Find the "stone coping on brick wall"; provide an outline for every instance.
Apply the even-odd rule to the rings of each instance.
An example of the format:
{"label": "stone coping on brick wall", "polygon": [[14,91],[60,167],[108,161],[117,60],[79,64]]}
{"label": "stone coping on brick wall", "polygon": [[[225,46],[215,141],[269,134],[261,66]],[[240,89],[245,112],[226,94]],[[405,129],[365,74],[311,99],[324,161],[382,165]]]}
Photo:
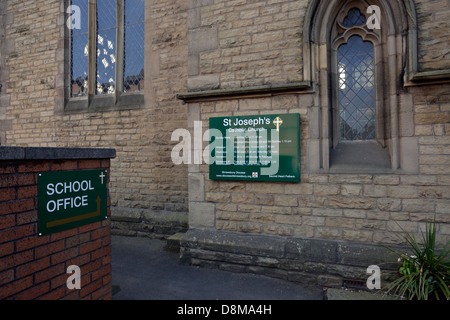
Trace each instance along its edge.
{"label": "stone coping on brick wall", "polygon": [[116,150],[109,148],[71,148],[63,147],[65,148],[57,147],[29,147],[7,146],[0,146],[0,160],[36,160],[53,159],[51,160],[60,159],[101,159],[116,158]]}

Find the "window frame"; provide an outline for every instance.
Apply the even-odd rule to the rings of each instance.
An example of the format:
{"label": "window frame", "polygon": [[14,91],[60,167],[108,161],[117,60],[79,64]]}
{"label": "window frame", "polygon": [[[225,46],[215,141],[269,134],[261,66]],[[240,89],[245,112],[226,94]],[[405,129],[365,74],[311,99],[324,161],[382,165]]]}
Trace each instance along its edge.
{"label": "window frame", "polygon": [[[367,173],[418,172],[418,166],[417,161],[410,161],[412,155],[419,154],[416,147],[417,139],[400,128],[400,120],[404,119],[405,113],[400,114],[400,109],[404,103],[400,97],[405,85],[405,74],[408,74],[409,56],[407,51],[415,43],[414,39],[408,31],[411,8],[409,0],[405,0],[392,3],[385,0],[366,0],[362,1],[350,0],[311,0],[307,10],[304,25],[304,37],[303,48],[304,78],[310,82],[315,94],[314,105],[308,110],[308,120],[310,124],[308,133],[306,170],[312,173]],[[336,22],[353,7],[364,6],[362,12],[366,13],[371,5],[380,7],[381,29],[375,32],[379,34],[380,42],[375,47],[381,54],[374,58],[377,72],[382,71],[382,76],[376,80],[376,84],[384,91],[379,100],[382,105],[384,130],[377,130],[384,133],[385,148],[380,149],[388,156],[390,164],[386,166],[370,162],[356,166],[350,163],[336,166],[335,154],[337,150],[333,145],[333,100],[337,94],[332,87],[337,67],[333,70],[333,57],[332,46],[339,34],[336,31]],[[381,121],[381,116],[377,115],[377,121]],[[377,141],[376,147],[381,146]],[[374,153],[377,148],[371,149]],[[364,157],[369,158],[368,153]]]}
{"label": "window frame", "polygon": [[[349,12],[354,8],[358,9],[365,17],[367,22],[367,16],[365,12],[363,3],[352,3],[348,3],[342,7],[338,15],[334,26],[330,34],[332,39],[331,44],[331,52],[329,60],[331,87],[331,97],[330,101],[332,122],[331,138],[331,147],[336,148],[339,143],[353,143],[351,142],[342,142],[340,138],[339,95],[339,89],[338,50],[341,45],[347,44],[349,39],[354,36],[358,36],[365,42],[370,42],[373,47],[374,64],[375,110],[375,139],[383,149],[386,145],[385,121],[387,117],[384,106],[384,93],[382,81],[384,78],[383,54],[381,36],[380,32],[367,30],[366,25],[346,27],[343,23]],[[366,142],[358,142],[360,144]],[[370,141],[367,142],[370,146]]]}
{"label": "window frame", "polygon": [[[96,53],[97,49],[97,25],[96,21],[97,13],[97,0],[88,0],[88,6],[88,94],[80,97],[71,97],[71,82],[72,78],[71,69],[71,30],[65,27],[65,49],[66,47],[65,59],[66,81],[64,111],[66,113],[95,112],[144,108],[145,100],[144,90],[129,92],[124,92],[123,80],[124,52],[125,46],[124,42],[125,0],[116,0],[116,47],[115,84],[115,92],[110,94],[96,94],[96,89],[97,81],[92,81],[89,79],[97,79],[97,57]],[[71,5],[72,1],[66,0],[66,8]],[[69,15],[66,11],[64,21],[68,21]],[[145,53],[144,55],[144,70],[145,68]],[[143,38],[146,39],[145,33]],[[146,28],[144,27],[144,34]]]}
{"label": "window frame", "polygon": [[[329,33],[330,37],[330,52],[328,60],[331,94],[329,96],[330,116],[329,143],[328,166],[330,170],[345,171],[375,172],[381,170],[389,171],[393,169],[389,147],[386,141],[386,124],[389,120],[389,116],[385,112],[383,81],[385,77],[383,60],[384,62],[383,44],[381,30],[369,30],[365,24],[346,27],[343,22],[352,9],[358,9],[367,22],[366,8],[368,3],[347,1],[339,10]],[[340,46],[348,43],[349,39],[354,36],[358,36],[365,42],[369,42],[373,45],[375,88],[375,140],[361,141],[346,141],[340,139],[339,70],[338,51]]]}
{"label": "window frame", "polygon": [[[332,50],[330,67],[331,79],[331,90],[332,92],[330,101],[331,111],[331,123],[330,138],[331,142],[329,160],[330,170],[344,171],[355,170],[362,172],[372,172],[388,170],[392,169],[389,151],[387,147],[385,135],[385,123],[388,117],[385,113],[383,101],[383,86],[379,81],[384,78],[383,71],[383,67],[379,65],[377,67],[376,61],[382,59],[381,47],[379,43],[379,38],[360,27],[353,27],[348,29],[346,33],[332,44]],[[374,83],[375,97],[375,140],[360,140],[350,141],[342,140],[340,136],[340,115],[339,88],[338,49],[342,44],[347,44],[349,39],[354,36],[359,36],[363,41],[367,41],[371,43],[374,51],[374,65],[375,79]]]}

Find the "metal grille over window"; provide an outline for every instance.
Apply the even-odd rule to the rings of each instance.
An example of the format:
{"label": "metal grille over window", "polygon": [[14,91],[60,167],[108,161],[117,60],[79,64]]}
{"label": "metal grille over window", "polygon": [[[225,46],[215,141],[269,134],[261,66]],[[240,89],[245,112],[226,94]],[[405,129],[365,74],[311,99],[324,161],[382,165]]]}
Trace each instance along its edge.
{"label": "metal grille over window", "polygon": [[124,26],[125,34],[124,36],[125,40],[123,80],[124,86],[123,91],[126,92],[140,91],[144,89],[144,46],[145,4],[145,0],[125,0],[125,21]]}
{"label": "metal grille over window", "polygon": [[340,129],[340,139],[348,141],[363,140],[374,140],[376,136],[375,133],[375,107],[374,64],[374,51],[372,43],[366,42],[359,36],[352,36],[347,43],[340,46],[338,50],[338,70]]}
{"label": "metal grille over window", "polygon": [[80,10],[80,14],[78,18],[80,19],[79,24],[73,24],[71,30],[71,58],[70,62],[71,84],[70,92],[72,97],[86,96],[88,92],[87,75],[88,77],[88,1],[82,0],[72,0],[71,5],[75,7],[76,5]]}
{"label": "metal grille over window", "polygon": [[107,0],[97,0],[97,63],[97,77],[96,94],[110,94],[115,92],[115,75],[116,53],[116,34],[117,30],[116,25],[116,8],[115,1]]}

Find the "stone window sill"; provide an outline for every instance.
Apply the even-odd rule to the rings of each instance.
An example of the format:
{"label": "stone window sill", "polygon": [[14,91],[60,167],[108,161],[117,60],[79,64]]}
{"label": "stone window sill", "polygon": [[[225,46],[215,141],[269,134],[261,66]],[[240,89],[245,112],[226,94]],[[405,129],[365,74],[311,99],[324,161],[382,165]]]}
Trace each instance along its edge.
{"label": "stone window sill", "polygon": [[139,92],[137,93],[127,93],[92,96],[78,97],[69,99],[66,104],[64,109],[64,113],[72,113],[95,112],[102,112],[142,108],[145,104],[144,92]]}
{"label": "stone window sill", "polygon": [[387,148],[383,148],[380,144],[375,141],[360,141],[356,142],[340,142],[335,148],[330,150],[330,166],[329,173],[388,173],[392,172],[391,163],[389,153]]}

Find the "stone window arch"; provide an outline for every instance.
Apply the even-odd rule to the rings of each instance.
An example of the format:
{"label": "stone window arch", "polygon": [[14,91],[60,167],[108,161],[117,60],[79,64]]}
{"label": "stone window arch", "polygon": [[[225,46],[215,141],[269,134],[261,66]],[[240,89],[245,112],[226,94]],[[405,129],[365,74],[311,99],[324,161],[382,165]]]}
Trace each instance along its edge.
{"label": "stone window arch", "polygon": [[[383,0],[344,1],[334,0],[311,0],[305,19],[304,36],[304,79],[311,82],[316,94],[316,103],[309,114],[310,129],[309,133],[307,166],[310,171],[321,170],[351,172],[359,171],[368,172],[389,171],[401,169],[399,130],[399,92],[403,90],[404,80],[414,62],[417,52],[414,32],[415,24],[410,0],[392,2]],[[373,53],[370,58],[371,62],[363,68],[355,65],[348,69],[342,69],[345,56],[344,51],[352,45],[357,45]],[[365,85],[372,86],[370,109],[366,107],[367,101],[355,104],[354,109],[361,108],[358,112],[347,119],[348,123],[342,122],[343,98],[354,102],[358,96],[358,90]],[[344,97],[343,90],[353,88],[353,97]],[[373,27],[374,13],[381,28]],[[343,125],[348,129],[348,136],[342,135]],[[352,121],[367,117],[363,122]],[[364,64],[364,59],[358,62]]]}

